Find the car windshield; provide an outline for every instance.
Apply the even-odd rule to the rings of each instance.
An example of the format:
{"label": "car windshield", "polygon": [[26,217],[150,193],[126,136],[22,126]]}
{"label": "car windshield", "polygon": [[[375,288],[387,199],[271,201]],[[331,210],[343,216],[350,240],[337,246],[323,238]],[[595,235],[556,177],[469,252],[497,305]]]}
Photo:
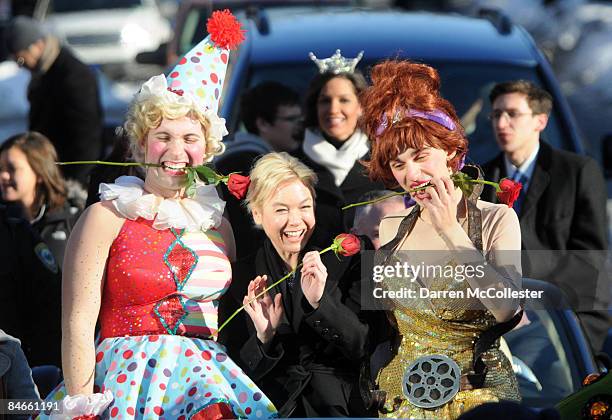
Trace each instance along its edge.
{"label": "car windshield", "polygon": [[53,0],[52,5],[53,11],[56,13],[76,12],[89,10],[110,9],[124,9],[137,7],[142,4],[142,0]]}
{"label": "car windshield", "polygon": [[[468,160],[474,163],[482,164],[499,153],[488,117],[490,110],[488,95],[493,85],[499,82],[516,79],[528,79],[541,86],[542,82],[535,68],[531,67],[495,64],[427,61],[440,72],[442,83],[442,93],[455,107],[469,138],[469,149]],[[313,63],[285,64],[280,63],[269,66],[256,67],[251,70],[246,87],[249,88],[267,80],[277,81],[293,88],[302,94],[307,90],[308,81],[316,74]],[[563,133],[557,117],[553,111],[547,127],[542,136],[544,140],[561,149],[571,149],[571,142]],[[367,75],[374,61],[359,67]],[[236,129],[238,118],[232,118],[233,125]]]}

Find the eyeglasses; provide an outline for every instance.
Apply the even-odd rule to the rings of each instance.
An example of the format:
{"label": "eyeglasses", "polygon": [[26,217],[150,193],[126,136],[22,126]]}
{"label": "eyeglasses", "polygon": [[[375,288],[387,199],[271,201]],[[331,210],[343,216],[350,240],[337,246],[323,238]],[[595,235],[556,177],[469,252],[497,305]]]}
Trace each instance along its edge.
{"label": "eyeglasses", "polygon": [[14,59],[16,63],[19,67],[23,67],[25,63],[25,58],[21,56],[17,56],[19,57],[15,57],[15,59]]}
{"label": "eyeglasses", "polygon": [[303,117],[300,113],[296,115],[278,116],[277,115],[276,120],[292,123],[298,123],[303,121]]}
{"label": "eyeglasses", "polygon": [[517,111],[511,110],[495,110],[489,114],[488,119],[492,121],[499,121],[504,115],[509,121],[514,121],[522,116],[527,115],[535,115],[532,113],[522,113]]}

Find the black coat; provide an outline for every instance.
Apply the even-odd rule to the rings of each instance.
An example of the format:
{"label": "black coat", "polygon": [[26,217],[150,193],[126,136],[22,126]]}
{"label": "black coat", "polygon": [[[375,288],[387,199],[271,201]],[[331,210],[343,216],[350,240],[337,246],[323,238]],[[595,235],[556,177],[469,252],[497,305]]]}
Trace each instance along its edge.
{"label": "black coat", "polygon": [[[365,192],[386,189],[382,182],[374,182],[370,180],[363,165],[358,160],[354,164],[347,176],[340,186],[336,186],[332,173],[325,167],[315,162],[306,155],[300,148],[295,156],[312,169],[318,175],[318,181],[315,186],[316,198],[315,214],[318,226],[334,235],[346,231],[352,227],[355,213],[355,207],[342,212],[341,208],[346,205],[357,202]],[[369,154],[362,158],[368,160]]]}
{"label": "black coat", "polygon": [[61,273],[57,264],[48,248],[39,238],[26,221],[8,217],[4,207],[0,206],[0,287],[0,329],[21,340],[23,350],[31,366],[50,364],[61,366],[60,348],[61,344]]}
{"label": "black coat", "polygon": [[[603,255],[607,247],[606,186],[601,170],[593,159],[565,151],[555,149],[541,140],[534,171],[523,203],[520,217],[522,249],[533,252],[523,252],[523,276],[550,281],[558,286],[568,295],[570,302],[578,312],[594,348],[600,349],[610,324],[606,313],[591,310],[605,307],[610,300],[609,285],[600,283],[607,277],[603,271]],[[496,181],[507,176],[502,153],[483,166],[486,179]],[[481,198],[495,203],[496,197],[492,188],[486,187]],[[599,251],[591,253],[585,251]],[[546,250],[556,251],[551,253]]]}
{"label": "black coat", "polygon": [[81,212],[77,207],[72,206],[67,202],[60,208],[52,210],[46,212],[40,220],[31,225],[37,232],[43,241],[47,244],[61,268],[63,264],[64,254],[68,239],[73,228],[76,223]]}
{"label": "black coat", "polygon": [[[221,339],[227,345],[231,356],[260,387],[281,411],[281,415],[309,417],[330,416],[359,416],[367,414],[359,393],[358,380],[361,363],[369,356],[372,344],[370,340],[374,324],[381,320],[379,312],[361,310],[361,281],[371,281],[371,276],[361,276],[361,255],[337,258],[331,251],[322,255],[322,260],[328,270],[326,287],[318,309],[313,310],[303,295],[298,271],[291,293],[286,281],[271,290],[272,297],[277,293],[282,293],[285,312],[285,322],[279,327],[273,340],[263,345],[258,341],[253,324],[246,313],[231,323]],[[270,267],[270,261],[280,265],[280,258],[267,238],[266,243],[255,257],[237,262],[233,266],[233,283],[222,304],[221,317],[226,316],[241,304],[247,290],[248,283],[258,275],[268,274],[268,285],[279,279],[277,269]],[[320,250],[330,245],[333,238],[316,229],[305,250]]]}
{"label": "black coat", "polygon": [[[33,74],[28,90],[28,99],[30,103],[29,122],[30,130],[41,132],[51,140],[57,150],[60,161],[95,160],[100,158],[102,151],[102,133],[103,115],[96,76],[92,70],[80,61],[65,47],[60,47],[59,54],[46,73]],[[90,165],[75,165],[62,167],[63,173],[68,177],[77,179],[86,185]]]}
{"label": "black coat", "polygon": [[[72,229],[76,223],[81,212],[78,207],[74,206],[67,200],[63,206],[52,210],[45,209],[42,215],[38,216],[31,224],[32,228],[44,243],[48,246],[61,269],[62,266],[65,248]],[[12,218],[24,218],[23,212],[21,206],[14,204],[7,204],[7,215]]]}

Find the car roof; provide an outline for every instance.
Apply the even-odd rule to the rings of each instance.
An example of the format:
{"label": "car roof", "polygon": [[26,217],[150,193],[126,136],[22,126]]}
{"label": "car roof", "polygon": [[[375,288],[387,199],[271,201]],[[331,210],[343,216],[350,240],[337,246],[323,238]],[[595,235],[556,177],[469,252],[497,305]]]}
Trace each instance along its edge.
{"label": "car roof", "polygon": [[[251,21],[248,36],[251,40],[250,60],[253,65],[264,65],[282,62],[303,63],[311,50],[319,57],[328,57],[337,49],[341,49],[344,56],[354,56],[361,50],[365,51],[364,60],[371,61],[399,56],[434,61],[438,59],[513,64],[524,66],[535,66],[537,57],[527,34],[515,25],[506,33],[499,31],[489,20],[455,15],[444,15],[425,12],[371,11],[348,9],[266,9],[269,31],[261,34]],[[333,46],[329,42],[329,28],[333,28]],[[435,37],[430,34],[435,27]],[[410,38],[398,36],[404,34]]]}

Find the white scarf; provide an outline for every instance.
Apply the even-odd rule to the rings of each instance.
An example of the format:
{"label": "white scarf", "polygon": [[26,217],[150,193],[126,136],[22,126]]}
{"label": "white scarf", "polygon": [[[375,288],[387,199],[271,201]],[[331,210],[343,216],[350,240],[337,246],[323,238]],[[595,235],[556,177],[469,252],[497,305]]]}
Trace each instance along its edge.
{"label": "white scarf", "polygon": [[336,186],[340,186],[343,182],[357,160],[361,158],[368,153],[369,149],[367,136],[358,129],[337,150],[333,145],[323,138],[321,134],[307,129],[304,136],[303,149],[306,155],[315,162],[327,168],[333,174]]}

